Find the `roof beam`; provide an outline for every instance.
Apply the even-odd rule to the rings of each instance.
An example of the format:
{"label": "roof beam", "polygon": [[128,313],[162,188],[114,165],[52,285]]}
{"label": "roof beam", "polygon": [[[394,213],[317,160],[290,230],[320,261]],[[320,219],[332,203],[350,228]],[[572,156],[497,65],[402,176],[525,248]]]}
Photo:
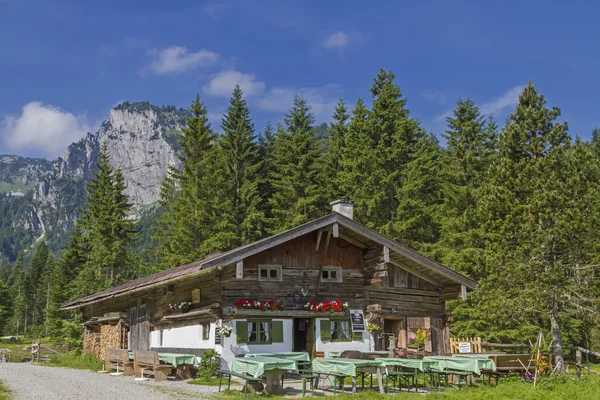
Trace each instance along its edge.
{"label": "roof beam", "polygon": [[468,288],[473,289],[477,289],[477,282],[459,273],[420,254],[415,251],[396,242],[360,224],[355,221],[337,213],[334,213],[337,221],[346,228],[377,242],[382,245],[388,247],[393,251],[415,262],[424,266],[453,281],[464,285]]}
{"label": "roof beam", "polygon": [[445,285],[436,280],[417,270],[404,264],[398,262],[394,260],[390,260],[389,263],[406,271],[438,287],[444,287]]}
{"label": "roof beam", "polygon": [[364,249],[368,247],[364,244],[354,239],[349,237],[346,235],[342,233],[339,233],[339,238],[348,242],[358,247]]}

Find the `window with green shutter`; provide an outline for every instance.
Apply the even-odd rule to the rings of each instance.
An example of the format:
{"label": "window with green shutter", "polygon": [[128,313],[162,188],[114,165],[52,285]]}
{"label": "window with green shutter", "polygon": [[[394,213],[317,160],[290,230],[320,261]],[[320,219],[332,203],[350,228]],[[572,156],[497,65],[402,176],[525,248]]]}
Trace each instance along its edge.
{"label": "window with green shutter", "polygon": [[271,324],[271,338],[273,343],[280,343],[284,342],[283,329],[283,321],[272,321]]}
{"label": "window with green shutter", "polygon": [[[243,324],[241,333],[237,332],[238,342],[236,343],[259,344],[269,344],[273,342],[273,332],[271,320],[249,320],[245,322],[238,321],[236,324]],[[239,340],[243,333],[245,333],[245,339]],[[281,338],[283,337],[283,333],[281,333]]]}
{"label": "window with green shutter", "polygon": [[248,323],[245,321],[236,321],[236,338],[237,344],[241,344],[248,343]]}
{"label": "window with green shutter", "polygon": [[321,341],[330,341],[331,339],[330,326],[330,321],[326,319],[322,319],[321,321],[320,319],[320,333]]}

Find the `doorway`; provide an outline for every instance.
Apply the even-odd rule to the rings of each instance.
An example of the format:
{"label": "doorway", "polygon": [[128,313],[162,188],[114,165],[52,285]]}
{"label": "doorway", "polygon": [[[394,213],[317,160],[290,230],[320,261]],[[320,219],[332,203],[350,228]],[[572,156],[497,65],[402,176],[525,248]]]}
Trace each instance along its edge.
{"label": "doorway", "polygon": [[297,352],[309,351],[312,350],[311,319],[303,318],[293,318],[293,334],[292,351]]}

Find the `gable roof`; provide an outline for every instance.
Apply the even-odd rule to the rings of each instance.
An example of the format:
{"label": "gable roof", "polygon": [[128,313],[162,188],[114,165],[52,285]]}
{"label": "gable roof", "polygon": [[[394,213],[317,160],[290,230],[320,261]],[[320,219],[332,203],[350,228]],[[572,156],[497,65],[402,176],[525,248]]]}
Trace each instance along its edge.
{"label": "gable roof", "polygon": [[366,249],[385,245],[389,250],[390,263],[397,265],[413,274],[439,286],[446,285],[464,285],[471,290],[477,288],[477,282],[392,240],[361,224],[341,214],[335,212],[328,215],[298,226],[289,230],[231,250],[223,253],[214,253],[201,260],[129,282],[120,285],[65,304],[60,308],[64,310],[78,308],[85,305],[153,286],[165,285],[212,271],[219,267],[226,266],[258,253],[309,233],[318,230],[337,224],[338,233],[341,237]]}

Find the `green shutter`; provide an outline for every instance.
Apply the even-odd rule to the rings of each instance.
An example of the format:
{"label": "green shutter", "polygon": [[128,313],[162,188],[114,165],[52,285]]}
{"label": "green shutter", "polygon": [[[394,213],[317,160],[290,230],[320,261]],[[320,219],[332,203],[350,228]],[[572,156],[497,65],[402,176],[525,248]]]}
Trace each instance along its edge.
{"label": "green shutter", "polygon": [[271,334],[272,342],[275,343],[280,343],[284,342],[283,329],[283,321],[272,321],[271,324]]}
{"label": "green shutter", "polygon": [[330,341],[331,339],[330,320],[326,319],[322,319],[321,321],[320,319],[320,333],[321,341]]}
{"label": "green shutter", "polygon": [[248,341],[248,323],[245,321],[236,321],[236,340],[237,344],[241,344],[249,342]]}
{"label": "green shutter", "polygon": [[363,333],[361,332],[356,332],[352,331],[352,341],[362,341],[363,339]]}

